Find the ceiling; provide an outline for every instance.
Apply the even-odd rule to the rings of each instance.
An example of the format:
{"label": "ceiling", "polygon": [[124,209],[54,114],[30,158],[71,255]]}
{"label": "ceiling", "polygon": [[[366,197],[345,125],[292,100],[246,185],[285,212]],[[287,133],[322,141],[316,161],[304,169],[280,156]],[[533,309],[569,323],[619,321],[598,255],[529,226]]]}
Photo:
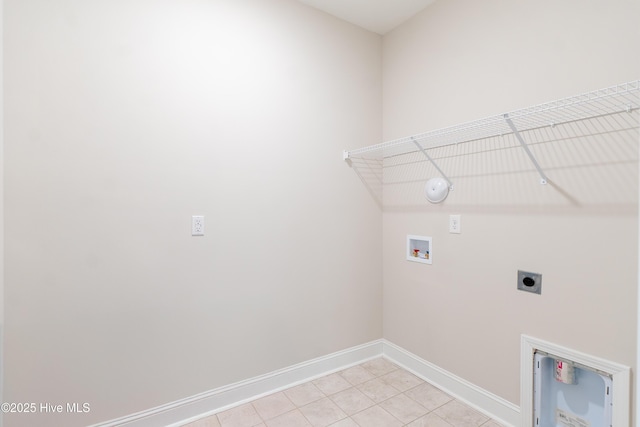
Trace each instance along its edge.
{"label": "ceiling", "polygon": [[297,0],[303,3],[318,9],[373,32],[383,35],[413,16],[435,1],[436,0]]}

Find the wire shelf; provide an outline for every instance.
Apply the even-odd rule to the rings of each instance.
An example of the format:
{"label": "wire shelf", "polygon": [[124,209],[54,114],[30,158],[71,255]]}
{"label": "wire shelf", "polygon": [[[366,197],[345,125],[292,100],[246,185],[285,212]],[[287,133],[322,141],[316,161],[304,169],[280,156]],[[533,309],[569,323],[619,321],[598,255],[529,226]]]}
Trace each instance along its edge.
{"label": "wire shelf", "polygon": [[640,80],[637,80],[519,110],[433,131],[402,138],[350,151],[345,151],[344,159],[373,158],[381,159],[420,151],[416,142],[426,150],[438,147],[469,142],[514,133],[508,122],[511,121],[517,131],[522,132],[583,120],[624,112],[629,112],[640,108]]}

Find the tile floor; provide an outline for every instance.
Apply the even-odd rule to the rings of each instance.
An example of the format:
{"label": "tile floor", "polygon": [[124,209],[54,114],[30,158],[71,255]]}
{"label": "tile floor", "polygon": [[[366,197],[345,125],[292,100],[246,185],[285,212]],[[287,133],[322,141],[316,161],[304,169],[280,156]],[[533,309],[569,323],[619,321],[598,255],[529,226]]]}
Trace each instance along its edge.
{"label": "tile floor", "polygon": [[383,358],[378,358],[347,369],[267,396],[187,425],[183,427],[403,427],[501,427],[497,422],[476,411],[410,373]]}

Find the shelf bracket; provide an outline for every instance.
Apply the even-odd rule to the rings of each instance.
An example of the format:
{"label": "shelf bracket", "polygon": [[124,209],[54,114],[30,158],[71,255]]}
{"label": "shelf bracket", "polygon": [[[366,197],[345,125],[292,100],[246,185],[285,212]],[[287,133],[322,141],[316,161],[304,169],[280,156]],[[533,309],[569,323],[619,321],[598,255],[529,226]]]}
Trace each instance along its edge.
{"label": "shelf bracket", "polygon": [[419,143],[414,137],[411,137],[411,140],[437,170],[441,175],[447,182],[450,190],[453,190],[453,184],[426,151]]}
{"label": "shelf bracket", "polygon": [[548,183],[548,179],[535,157],[522,137],[510,118],[508,114],[504,114],[504,118],[506,122],[513,132],[516,138],[520,143],[525,152],[526,153],[537,170],[541,178],[540,183],[544,185]]}

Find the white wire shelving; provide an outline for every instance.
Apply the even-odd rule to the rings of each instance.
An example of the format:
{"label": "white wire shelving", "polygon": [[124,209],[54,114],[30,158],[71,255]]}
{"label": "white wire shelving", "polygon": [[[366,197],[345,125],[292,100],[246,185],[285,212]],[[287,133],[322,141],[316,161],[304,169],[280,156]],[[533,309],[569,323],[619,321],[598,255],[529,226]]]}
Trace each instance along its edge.
{"label": "white wire shelving", "polygon": [[[586,185],[587,180],[595,186],[600,176],[602,181],[626,180],[620,188],[629,188],[632,172],[623,166],[638,161],[638,131],[640,127],[640,79],[586,93],[450,127],[343,152],[343,157],[360,178],[380,207],[418,206],[416,199],[423,190],[424,182],[438,174],[445,180],[451,190],[456,189],[453,203],[487,203],[491,199],[493,204],[527,203],[520,195],[526,192],[530,203],[569,203],[575,206],[588,203],[601,203],[605,198],[595,199],[591,194],[609,194],[609,191],[594,192]],[[506,188],[488,180],[506,174],[512,177],[508,188],[520,185],[517,176],[538,175],[540,184],[550,184],[555,191],[538,192],[520,187],[521,191],[509,198],[490,188]],[[633,196],[621,193],[607,197],[610,203],[628,203]],[[597,174],[579,175],[588,166]],[[602,176],[604,167],[609,167],[610,176]],[[478,200],[478,193],[487,197]],[[521,202],[510,202],[515,197]]]}
{"label": "white wire shelving", "polygon": [[[449,145],[471,142],[488,138],[513,134],[520,139],[518,133],[542,128],[624,112],[629,112],[640,108],[640,79],[625,83],[538,105],[454,126],[402,138],[349,151],[344,151],[343,156],[344,160],[355,159],[383,159]],[[544,173],[538,168],[543,181]],[[526,150],[526,142],[520,141]],[[534,157],[530,160],[536,163]]]}
{"label": "white wire shelving", "polygon": [[[421,208],[425,182],[440,175],[447,183],[450,191],[456,188],[452,203],[461,205],[530,206],[591,206],[596,208],[604,203],[619,206],[634,205],[637,193],[630,190],[611,192],[611,188],[633,188],[638,159],[637,137],[640,126],[640,79],[582,94],[449,127],[343,152],[343,158],[360,178],[379,206],[385,209]],[[547,190],[536,191],[527,184],[535,175]],[[593,190],[608,183],[608,189]],[[499,182],[507,185],[495,185],[498,179],[508,177]]]}

